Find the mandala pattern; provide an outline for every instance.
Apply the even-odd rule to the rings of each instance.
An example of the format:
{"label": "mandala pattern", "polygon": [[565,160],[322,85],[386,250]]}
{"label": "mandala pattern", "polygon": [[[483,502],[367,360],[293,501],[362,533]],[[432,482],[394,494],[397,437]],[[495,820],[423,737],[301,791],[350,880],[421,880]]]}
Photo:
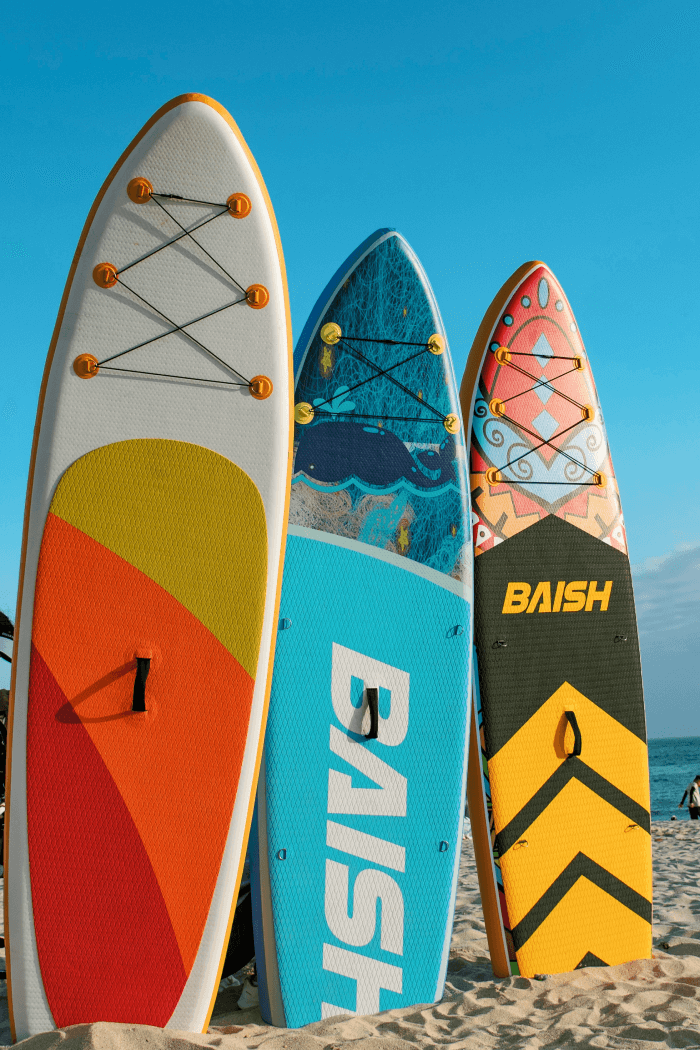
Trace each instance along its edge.
{"label": "mandala pattern", "polygon": [[566,297],[550,271],[540,266],[515,290],[496,326],[484,361],[474,408],[471,453],[472,522],[476,556],[552,513],[626,553],[627,548],[618,492],[598,398],[581,336]]}

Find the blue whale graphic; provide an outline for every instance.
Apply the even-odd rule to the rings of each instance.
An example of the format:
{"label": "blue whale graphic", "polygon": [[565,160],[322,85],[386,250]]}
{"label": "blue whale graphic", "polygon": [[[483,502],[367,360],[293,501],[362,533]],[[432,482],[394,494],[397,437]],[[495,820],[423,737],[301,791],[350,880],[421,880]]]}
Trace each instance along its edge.
{"label": "blue whale graphic", "polygon": [[[448,438],[437,452],[428,451],[418,454],[419,467],[398,436],[388,430],[347,421],[316,424],[303,431],[296,455],[294,472],[302,471],[309,477],[321,482],[338,483],[354,477],[372,486],[386,488],[403,478],[415,486],[422,488],[435,488],[455,479],[453,460],[455,454],[453,438]],[[422,471],[421,467],[431,472],[432,478]]]}

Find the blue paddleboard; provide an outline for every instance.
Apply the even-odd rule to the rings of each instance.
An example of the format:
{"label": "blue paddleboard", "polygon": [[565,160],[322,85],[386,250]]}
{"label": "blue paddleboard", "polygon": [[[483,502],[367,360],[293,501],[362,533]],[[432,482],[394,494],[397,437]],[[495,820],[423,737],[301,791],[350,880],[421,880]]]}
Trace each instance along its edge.
{"label": "blue paddleboard", "polygon": [[444,989],[460,854],[469,719],[471,627],[471,550],[467,512],[466,460],[457,389],[439,311],[423,269],[405,240],[393,230],[380,230],[367,239],[343,264],[320,297],[303,332],[296,354],[295,455],[278,637],[253,844],[252,873],[261,1010],[265,1021],[293,1028],[333,1015],[363,1014],[439,1000]]}

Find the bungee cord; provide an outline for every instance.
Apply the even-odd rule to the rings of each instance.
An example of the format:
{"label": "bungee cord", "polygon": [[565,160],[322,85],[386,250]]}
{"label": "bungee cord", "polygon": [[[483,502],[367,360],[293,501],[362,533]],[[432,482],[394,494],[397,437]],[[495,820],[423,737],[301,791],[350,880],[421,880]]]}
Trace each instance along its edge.
{"label": "bungee cord", "polygon": [[[444,345],[442,337],[434,333],[427,342],[422,342],[344,335],[339,326],[333,322],[328,322],[321,328],[320,337],[327,346],[341,344],[357,358],[374,370],[375,374],[354,384],[343,391],[345,396],[383,376],[423,407],[428,409],[437,418],[388,416],[381,413],[369,414],[354,413],[354,418],[367,419],[380,419],[388,421],[440,424],[450,433],[455,434],[459,428],[458,416],[444,414],[411,390],[390,373],[427,352],[437,355],[443,353]],[[393,364],[383,368],[356,348],[349,340],[378,344],[421,347],[417,352]],[[316,414],[331,418],[341,414],[323,408],[333,402],[334,395],[323,400],[317,400],[313,406],[303,401],[295,405],[295,421],[303,425],[309,424]]]}
{"label": "bungee cord", "polygon": [[[150,308],[174,328],[154,338],[158,339],[178,331],[182,333],[185,337],[220,363],[228,370],[242,379],[245,385],[249,385],[241,374],[198,340],[190,332],[184,331],[188,326],[204,318],[198,318],[179,326],[164,313],[148,301],[127,284],[119,282],[138,299]],[[137,346],[105,359],[109,361],[133,351]],[[246,300],[242,299],[211,312],[216,313]],[[102,366],[100,361],[97,366]],[[146,342],[154,342],[154,339]],[[212,316],[208,314],[203,316]]]}
{"label": "bungee cord", "polygon": [[[575,368],[569,370],[554,377],[550,380],[538,380],[533,387],[519,392],[507,398],[500,399],[505,404],[531,392],[535,392],[541,386],[550,390],[554,393],[562,393],[550,384],[578,370]],[[567,399],[580,408],[584,407],[568,397]],[[521,369],[517,369],[524,374],[530,375]],[[537,378],[531,375],[532,380]]]}
{"label": "bungee cord", "polygon": [[[145,261],[189,236],[197,244],[199,244],[191,234],[195,232],[222,215],[228,213],[228,209],[224,207],[222,211],[201,221],[190,230],[184,229],[179,222],[163,208],[164,211],[172,218],[183,231],[168,241],[154,249],[146,253],[117,271],[117,275],[122,274],[133,267]],[[156,195],[152,195],[156,204],[160,203],[155,199]]]}
{"label": "bungee cord", "polygon": [[[93,271],[93,277],[98,286],[107,289],[119,285],[171,327],[166,331],[100,360],[89,354],[80,355],[74,362],[74,369],[81,378],[89,378],[98,374],[101,369],[108,371],[249,388],[255,398],[261,400],[270,395],[273,383],[266,377],[258,376],[250,380],[193,335],[188,329],[193,325],[242,303],[246,303],[256,309],[263,308],[269,300],[269,293],[263,285],[253,285],[247,290],[192,234],[224,214],[243,219],[251,211],[251,203],[246,194],[233,193],[226,203],[203,201],[174,194],[157,193],[147,179],[136,177],[127,185],[127,194],[134,203],[143,204],[153,201],[181,231],[174,237],[119,269],[109,263],[98,264]],[[209,311],[182,324],[177,323],[124,280],[123,275],[129,270],[186,238],[190,239],[232,284],[241,297]],[[109,363],[175,333],[179,333],[240,381],[211,379],[125,367]],[[185,227],[163,203],[161,199],[221,209],[189,228]]]}
{"label": "bungee cord", "polygon": [[[157,198],[154,198],[155,202],[180,228],[222,272],[245,295],[245,290],[241,284],[224,268],[192,234],[193,231],[188,231],[182,225],[160,202]],[[225,213],[221,212],[213,218],[216,218]],[[224,210],[228,213],[228,208]]]}
{"label": "bungee cord", "polygon": [[[491,484],[498,484],[502,482],[501,473],[546,445],[580,469],[592,476],[593,480],[588,482],[536,480],[527,478],[529,484],[546,485],[563,485],[569,487],[573,485],[604,487],[605,483],[604,475],[582,463],[553,442],[553,439],[559,439],[585,422],[590,422],[595,417],[591,405],[582,404],[552,385],[560,379],[574,372],[583,370],[583,362],[580,356],[568,357],[562,355],[546,354],[547,360],[569,360],[574,362],[573,368],[549,380],[541,380],[513,362],[511,356],[525,356],[538,358],[538,354],[512,351],[507,347],[499,346],[491,349],[499,365],[512,368],[532,381],[535,385],[505,399],[493,398],[488,404],[488,409],[494,415],[515,427],[537,442],[533,447],[498,468],[490,468],[485,471],[487,481]],[[533,392],[543,386],[581,410],[582,419],[559,431],[549,439],[544,438],[507,414],[504,409],[505,404],[527,393]],[[526,479],[510,478],[508,480],[516,483]]]}
{"label": "bungee cord", "polygon": [[356,385],[353,390],[384,375],[396,386],[439,418],[439,421],[444,423],[446,416],[427,402],[426,402],[402,383],[394,376],[390,375],[389,372],[428,352],[428,345],[423,343],[423,349],[399,362],[388,369],[383,369],[348,342],[348,337],[344,337],[342,341],[354,355],[375,370],[376,374]]}

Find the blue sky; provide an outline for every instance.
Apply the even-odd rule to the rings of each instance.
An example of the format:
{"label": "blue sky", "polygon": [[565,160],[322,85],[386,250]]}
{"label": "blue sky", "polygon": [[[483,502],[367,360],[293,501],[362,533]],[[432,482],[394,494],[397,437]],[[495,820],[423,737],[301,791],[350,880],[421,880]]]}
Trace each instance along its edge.
{"label": "blue sky", "polygon": [[260,165],[276,210],[287,263],[295,337],[331,272],[364,237],[380,226],[396,226],[416,249],[431,279],[444,317],[459,375],[482,315],[503,281],[526,259],[543,258],[562,282],[575,312],[596,376],[625,509],[632,562],[643,563],[700,544],[700,488],[695,461],[700,363],[697,352],[699,169],[698,55],[700,8],[693,0],[650,2],[441,2],[267,3],[253,7],[216,3],[193,5],[176,0],[164,6],[14,5],[4,16],[0,113],[8,207],[0,236],[0,260],[5,298],[0,424],[3,454],[0,523],[0,608],[14,616],[24,497],[35,409],[43,365],[67,271],[87,212],[108,170],[137,131],[161,104],[185,90],[209,93],[232,112]]}

